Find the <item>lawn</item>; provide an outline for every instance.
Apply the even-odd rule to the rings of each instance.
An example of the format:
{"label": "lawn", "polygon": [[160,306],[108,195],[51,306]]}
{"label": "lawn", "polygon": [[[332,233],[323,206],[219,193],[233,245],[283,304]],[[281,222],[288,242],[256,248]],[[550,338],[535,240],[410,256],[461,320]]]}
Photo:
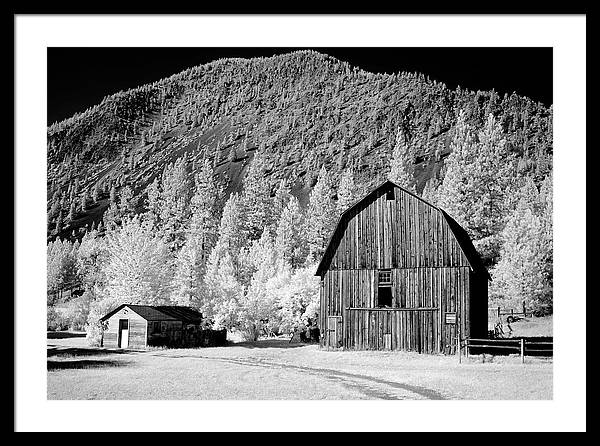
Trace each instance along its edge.
{"label": "lawn", "polygon": [[47,399],[209,399],[258,399],[262,400],[285,399],[504,399],[552,399],[552,359],[528,358],[523,366],[518,357],[472,357],[459,365],[456,357],[399,352],[369,351],[365,352],[320,350],[316,345],[291,344],[285,339],[260,340],[254,343],[235,343],[225,347],[190,349],[157,349],[145,351],[128,351],[86,347],[84,337],[56,337],[48,340]]}
{"label": "lawn", "polygon": [[512,337],[553,337],[553,315],[549,316],[541,317],[530,317],[522,318],[512,323],[511,327],[513,330]]}

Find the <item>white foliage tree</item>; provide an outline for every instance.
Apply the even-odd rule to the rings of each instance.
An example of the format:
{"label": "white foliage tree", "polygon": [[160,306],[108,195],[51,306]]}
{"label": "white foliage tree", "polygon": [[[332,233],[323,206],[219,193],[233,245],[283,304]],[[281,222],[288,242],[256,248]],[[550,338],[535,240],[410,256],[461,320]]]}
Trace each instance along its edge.
{"label": "white foliage tree", "polygon": [[552,273],[553,257],[552,206],[552,176],[550,175],[544,182],[539,192],[532,179],[527,178],[519,194],[520,198],[517,206],[510,216],[501,236],[503,242],[499,261],[492,273],[493,280],[490,291],[492,299],[507,306],[520,307],[522,301],[528,306],[541,314],[551,313],[553,306],[553,277]]}
{"label": "white foliage tree", "polygon": [[315,314],[319,314],[319,286],[320,282],[319,278],[315,276],[316,264],[311,264],[294,271],[287,285],[280,290],[279,308],[280,330],[286,333],[290,333],[307,324],[309,318],[314,320]]}

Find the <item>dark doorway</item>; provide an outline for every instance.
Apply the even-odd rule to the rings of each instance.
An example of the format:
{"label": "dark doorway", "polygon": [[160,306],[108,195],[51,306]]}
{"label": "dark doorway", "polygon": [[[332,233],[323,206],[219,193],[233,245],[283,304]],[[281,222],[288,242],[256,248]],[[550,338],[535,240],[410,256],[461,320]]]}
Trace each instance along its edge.
{"label": "dark doorway", "polygon": [[378,307],[391,307],[392,305],[392,291],[391,287],[387,286],[382,286],[384,287],[378,287]]}

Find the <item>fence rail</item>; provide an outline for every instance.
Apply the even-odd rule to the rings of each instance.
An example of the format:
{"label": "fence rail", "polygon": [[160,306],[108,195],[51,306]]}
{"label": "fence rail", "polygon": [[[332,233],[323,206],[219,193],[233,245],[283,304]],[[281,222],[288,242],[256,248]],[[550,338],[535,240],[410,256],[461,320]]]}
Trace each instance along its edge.
{"label": "fence rail", "polygon": [[522,307],[518,310],[514,308],[490,307],[488,307],[488,318],[500,318],[503,316],[518,316],[529,317],[533,316],[533,312],[530,308],[529,311],[526,307],[525,302],[522,302]]}
{"label": "fence rail", "polygon": [[[473,339],[467,338],[457,343],[459,344],[457,349],[460,363],[463,348],[467,358],[477,350],[498,349],[508,353],[513,352],[519,352],[523,364],[525,356],[553,356],[553,341],[541,341],[522,338],[510,339]],[[499,350],[491,350],[496,352]]]}

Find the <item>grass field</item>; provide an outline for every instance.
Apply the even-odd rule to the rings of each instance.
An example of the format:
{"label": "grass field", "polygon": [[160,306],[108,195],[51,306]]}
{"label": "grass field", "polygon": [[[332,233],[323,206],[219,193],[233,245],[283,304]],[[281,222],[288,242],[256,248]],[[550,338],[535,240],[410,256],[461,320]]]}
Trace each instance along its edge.
{"label": "grass field", "polygon": [[254,343],[236,343],[225,347],[192,349],[159,349],[144,351],[127,351],[86,347],[84,337],[67,335],[48,338],[47,399],[210,399],[258,399],[262,400],[285,399],[504,399],[552,399],[552,359],[528,358],[523,366],[518,357],[472,357],[459,365],[455,357],[399,352],[379,352],[325,351],[314,345],[291,344],[285,339],[260,340]]}
{"label": "grass field", "polygon": [[551,315],[544,317],[530,317],[522,318],[510,325],[513,330],[512,337],[553,337],[553,318]]}

